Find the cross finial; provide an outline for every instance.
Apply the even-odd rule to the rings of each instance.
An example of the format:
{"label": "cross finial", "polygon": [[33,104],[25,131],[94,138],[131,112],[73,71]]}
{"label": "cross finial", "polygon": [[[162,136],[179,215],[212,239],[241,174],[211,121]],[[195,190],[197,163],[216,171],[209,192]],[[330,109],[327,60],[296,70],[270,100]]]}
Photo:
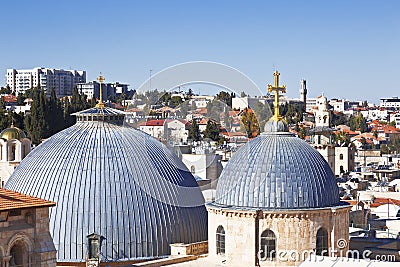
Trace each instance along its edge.
{"label": "cross finial", "polygon": [[280,73],[276,70],[273,75],[274,75],[274,86],[268,84],[268,91],[269,93],[273,92],[275,93],[274,110],[275,110],[273,118],[276,121],[278,121],[282,119],[282,118],[279,113],[279,92],[286,93],[286,85],[279,86],[279,79]]}
{"label": "cross finial", "polygon": [[101,71],[100,74],[98,78],[97,79],[100,85],[99,88],[100,86],[100,97],[99,102],[100,103],[96,104],[96,108],[104,108],[105,106],[102,100],[102,84],[105,79],[102,75]]}

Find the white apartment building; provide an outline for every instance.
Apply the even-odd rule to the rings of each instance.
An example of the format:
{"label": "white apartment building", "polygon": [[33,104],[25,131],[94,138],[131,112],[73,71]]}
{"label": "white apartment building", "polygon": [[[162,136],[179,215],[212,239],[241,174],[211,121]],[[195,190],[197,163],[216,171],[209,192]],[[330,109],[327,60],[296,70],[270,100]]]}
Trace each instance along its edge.
{"label": "white apartment building", "polygon": [[50,89],[54,87],[57,97],[61,97],[68,96],[72,95],[73,88],[76,83],[86,82],[86,71],[66,70],[59,69],[41,68],[33,68],[35,69],[21,70],[11,69],[7,69],[6,78],[6,83],[11,89],[17,95],[24,92],[29,89],[40,85],[46,92],[50,93]]}
{"label": "white apartment building", "polygon": [[389,117],[388,109],[376,108],[374,109],[361,110],[360,112],[366,120],[384,120],[386,121]]}
{"label": "white apartment building", "polygon": [[[102,86],[102,93],[103,101],[106,101],[109,97],[113,98],[117,96],[127,92],[128,90],[128,85],[126,84],[122,84],[118,82],[114,82],[116,83],[103,83]],[[86,95],[89,100],[93,98],[99,99],[100,97],[100,84],[96,81],[91,81],[93,82],[79,83],[76,84],[78,91]]]}
{"label": "white apartment building", "polygon": [[[232,98],[232,109],[237,110],[243,110],[246,108],[250,108],[254,109],[255,104],[258,102],[263,103],[261,104],[267,105],[270,99],[265,98],[261,97],[238,97],[234,97],[236,98]],[[285,102],[287,101],[282,101]]]}
{"label": "white apartment building", "polygon": [[400,108],[400,99],[397,97],[394,97],[390,98],[381,98],[380,106],[382,107],[389,108]]}
{"label": "white apartment building", "polygon": [[400,113],[395,113],[390,115],[390,119],[391,123],[393,120],[395,123],[395,127],[399,129],[400,129]]}

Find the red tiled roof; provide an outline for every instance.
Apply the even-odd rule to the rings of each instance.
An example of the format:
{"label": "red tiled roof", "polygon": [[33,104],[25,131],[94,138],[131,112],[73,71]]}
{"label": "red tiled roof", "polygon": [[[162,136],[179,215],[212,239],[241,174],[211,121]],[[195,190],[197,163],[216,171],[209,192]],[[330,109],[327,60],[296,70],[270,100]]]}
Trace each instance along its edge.
{"label": "red tiled roof", "polygon": [[17,97],[13,95],[7,95],[3,96],[4,103],[5,102],[17,102]]}
{"label": "red tiled roof", "polygon": [[146,122],[145,125],[142,126],[163,126],[165,121],[163,120],[150,120]]}
{"label": "red tiled roof", "polygon": [[0,211],[4,211],[16,209],[20,209],[38,207],[49,207],[57,205],[55,204],[57,203],[30,196],[17,192],[9,190],[2,188],[0,188]]}
{"label": "red tiled roof", "polygon": [[375,204],[379,206],[385,204],[394,204],[400,206],[400,200],[388,198],[375,198],[374,203]]}

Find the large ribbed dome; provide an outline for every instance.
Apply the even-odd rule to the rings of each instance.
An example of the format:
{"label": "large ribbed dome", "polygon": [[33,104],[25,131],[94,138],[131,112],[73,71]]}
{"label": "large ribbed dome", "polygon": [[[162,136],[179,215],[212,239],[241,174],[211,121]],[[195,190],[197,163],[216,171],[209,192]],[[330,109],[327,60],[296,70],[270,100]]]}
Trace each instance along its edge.
{"label": "large ribbed dome", "polygon": [[145,133],[127,126],[122,126],[123,116],[120,112],[107,108],[93,108],[77,114],[77,124],[53,136],[33,150],[22,162],[6,184],[6,188],[56,202],[57,206],[50,210],[50,231],[57,249],[58,261],[85,261],[87,248],[86,237],[93,233],[106,237],[101,248],[103,261],[128,260],[157,257],[169,254],[169,244],[177,242],[189,243],[207,240],[207,214],[203,204],[204,200],[194,178],[181,161],[162,144]]}
{"label": "large ribbed dome", "polygon": [[299,209],[328,207],[338,205],[340,201],[335,177],[328,164],[319,152],[302,140],[287,132],[270,132],[262,134],[238,150],[227,164],[220,177],[217,188],[215,204],[238,207],[266,209]]}

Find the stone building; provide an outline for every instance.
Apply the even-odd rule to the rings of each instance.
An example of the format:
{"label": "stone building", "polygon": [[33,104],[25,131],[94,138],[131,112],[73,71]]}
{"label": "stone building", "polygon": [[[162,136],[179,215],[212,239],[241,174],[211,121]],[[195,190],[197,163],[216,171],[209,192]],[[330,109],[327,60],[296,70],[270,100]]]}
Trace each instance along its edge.
{"label": "stone building", "polygon": [[7,181],[9,177],[21,161],[31,150],[31,142],[26,136],[24,132],[20,129],[11,125],[11,127],[4,130],[0,133],[0,187],[4,187],[4,185]]}
{"label": "stone building", "polygon": [[319,96],[317,99],[316,105],[313,111],[315,118],[315,127],[311,131],[312,134],[311,139],[311,144],[324,158],[328,163],[331,168],[336,177],[354,170],[355,152],[355,148],[344,146],[336,146],[335,139],[334,129],[330,128],[331,114],[328,108],[328,102],[326,96]]}
{"label": "stone building", "polygon": [[217,263],[225,262],[225,266],[296,266],[310,254],[333,255],[332,249],[346,254],[349,238],[348,227],[350,205],[340,202],[338,189],[334,175],[329,165],[317,151],[305,142],[288,132],[288,127],[279,114],[278,94],[286,90],[284,86],[279,87],[279,73],[275,71],[275,86],[269,86],[269,92],[275,91],[275,114],[265,126],[265,132],[238,150],[224,169],[219,179],[215,201],[207,205],[208,215],[208,234],[209,256]]}
{"label": "stone building", "polygon": [[49,207],[55,206],[55,203],[26,195],[16,192],[4,189],[0,189],[0,266],[5,267],[13,266],[36,267],[56,267],[56,250],[49,231]]}

